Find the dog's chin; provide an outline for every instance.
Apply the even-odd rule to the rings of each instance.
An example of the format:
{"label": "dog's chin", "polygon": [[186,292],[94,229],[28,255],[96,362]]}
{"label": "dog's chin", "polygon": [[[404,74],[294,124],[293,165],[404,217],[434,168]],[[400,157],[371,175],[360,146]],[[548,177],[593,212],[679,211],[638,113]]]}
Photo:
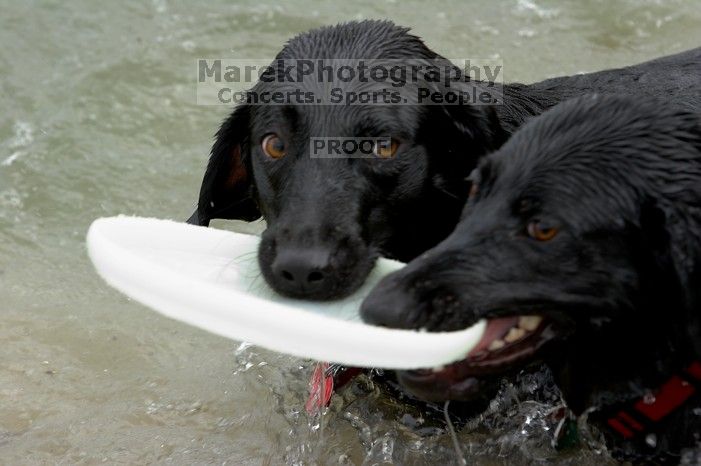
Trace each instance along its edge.
{"label": "dog's chin", "polygon": [[493,395],[502,377],[516,373],[531,363],[538,362],[545,347],[567,338],[571,330],[570,324],[545,315],[523,315],[492,318],[488,320],[486,329],[480,341],[468,354],[464,359],[446,366],[420,370],[402,371],[397,373],[398,381],[409,393],[423,400],[436,402],[445,400],[474,401]]}

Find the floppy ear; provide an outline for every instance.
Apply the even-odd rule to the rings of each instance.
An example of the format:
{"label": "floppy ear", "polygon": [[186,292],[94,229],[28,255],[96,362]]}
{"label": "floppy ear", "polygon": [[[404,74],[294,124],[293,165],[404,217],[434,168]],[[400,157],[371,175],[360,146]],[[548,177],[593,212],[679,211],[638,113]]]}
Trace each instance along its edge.
{"label": "floppy ear", "polygon": [[652,239],[649,243],[649,250],[658,255],[657,259],[658,263],[664,263],[670,268],[669,272],[674,274],[684,289],[689,290],[696,290],[698,281],[701,277],[701,231],[699,231],[701,215],[701,209],[681,203],[676,205],[666,203],[648,204],[644,205],[641,214],[641,229],[646,232],[646,237]]}
{"label": "floppy ear", "polygon": [[[701,123],[697,114],[670,108],[668,114],[663,114],[657,118],[668,117],[671,122],[667,139],[656,138],[660,147],[655,152],[646,147],[646,154],[652,154],[646,173],[651,173],[650,184],[656,192],[655,206],[659,212],[655,223],[649,221],[649,205],[643,206],[641,223],[643,228],[653,226],[663,227],[667,241],[667,253],[682,286],[688,304],[695,309],[701,304],[701,240],[701,146]],[[655,157],[656,153],[663,154]]]}
{"label": "floppy ear", "polygon": [[[434,107],[441,115],[435,115],[438,120],[448,124],[447,130],[452,132],[462,144],[468,143],[468,147],[463,147],[463,151],[468,148],[472,150],[475,159],[498,149],[510,136],[501,124],[494,105],[479,105],[469,104],[465,105],[448,104]],[[460,83],[464,86],[470,84]]]}
{"label": "floppy ear", "polygon": [[208,226],[211,219],[219,218],[224,219],[236,219],[250,221],[260,218],[261,214],[253,198],[252,174],[249,158],[249,130],[250,106],[244,105],[237,108],[225,121],[217,132],[216,137],[201,187],[197,209],[187,222],[195,225]]}
{"label": "floppy ear", "polygon": [[[508,139],[508,135],[500,123],[493,105],[453,104],[425,105],[426,112],[420,126],[420,139],[431,155],[432,161],[446,180],[452,187],[451,192],[466,197],[471,183],[465,180],[476,166],[480,158],[497,149]],[[471,83],[454,83],[455,88],[447,89],[441,85],[429,86],[435,92],[471,92]]]}
{"label": "floppy ear", "polygon": [[642,207],[640,228],[645,232],[647,250],[653,254],[653,259],[663,272],[663,277],[657,276],[652,284],[657,290],[662,290],[664,286],[672,285],[673,294],[679,301],[675,303],[665,303],[671,312],[675,312],[681,316],[678,321],[683,322],[683,337],[679,342],[686,351],[690,350],[697,355],[701,355],[701,316],[698,311],[701,300],[701,290],[698,285],[701,281],[701,221],[701,211],[698,207],[685,205],[655,205],[647,204]]}

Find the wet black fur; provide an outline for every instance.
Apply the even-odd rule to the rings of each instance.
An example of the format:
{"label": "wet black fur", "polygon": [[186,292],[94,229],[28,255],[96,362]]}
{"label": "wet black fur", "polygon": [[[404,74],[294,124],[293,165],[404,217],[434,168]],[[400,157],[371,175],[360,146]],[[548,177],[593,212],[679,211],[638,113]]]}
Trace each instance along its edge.
{"label": "wet black fur", "polygon": [[[696,50],[631,67],[579,76],[557,78],[530,85],[514,84],[504,86],[503,105],[486,106],[456,105],[280,106],[240,105],[220,127],[202,184],[197,210],[189,222],[207,226],[213,218],[253,220],[263,215],[267,223],[258,258],[265,278],[278,291],[286,295],[327,300],[349,294],[363,282],[378,254],[408,261],[446,237],[455,226],[470,187],[466,178],[482,155],[499,147],[519,124],[564,99],[593,90],[626,92],[632,89],[641,96],[670,92],[674,97],[698,88],[698,76],[687,77],[701,61],[701,49]],[[362,21],[315,29],[292,38],[275,58],[365,58],[394,60],[443,59],[407,30],[386,21]],[[309,159],[309,137],[364,136],[393,136],[402,142],[394,160],[329,160]],[[316,264],[325,277],[314,289],[290,285],[272,270],[274,262],[282,252]],[[270,132],[280,133],[287,140],[288,156],[276,161],[267,160],[260,148],[261,137]],[[240,180],[232,187],[225,187],[225,180],[237,169]],[[254,89],[274,88],[275,84],[258,82]],[[232,163],[232,151],[240,150],[239,163]],[[416,88],[406,87],[401,92],[412,93]],[[304,82],[300,87],[315,86]]]}
{"label": "wet black fur", "polygon": [[[393,327],[450,330],[465,328],[480,318],[534,313],[549,316],[557,323],[563,338],[541,351],[540,358],[550,364],[570,406],[579,413],[588,408],[604,407],[629,399],[637,399],[656,388],[692,359],[701,357],[701,123],[699,99],[680,105],[595,94],[563,103],[524,125],[501,149],[483,159],[472,176],[479,189],[465,207],[460,223],[448,238],[402,270],[386,277],[363,302],[362,315],[370,322]],[[681,447],[692,447],[701,428],[701,417],[691,413],[698,401],[657,426],[658,446],[648,453],[678,453]],[[560,230],[551,241],[538,241],[527,235],[527,225],[535,220]],[[502,375],[497,373],[480,380],[482,391],[491,390]],[[617,445],[621,454],[633,454],[641,448],[639,444]]]}

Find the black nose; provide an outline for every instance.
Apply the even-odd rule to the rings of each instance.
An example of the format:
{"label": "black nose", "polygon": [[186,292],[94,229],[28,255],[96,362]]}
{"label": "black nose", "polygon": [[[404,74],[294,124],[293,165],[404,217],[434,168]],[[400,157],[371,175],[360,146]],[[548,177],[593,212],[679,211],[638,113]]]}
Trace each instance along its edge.
{"label": "black nose", "polygon": [[417,320],[421,313],[420,304],[409,292],[404,290],[403,286],[390,275],[381,281],[364,300],[361,306],[360,315],[363,321],[370,324],[392,328],[407,329],[414,329],[419,327]]}
{"label": "black nose", "polygon": [[323,249],[306,250],[286,249],[279,252],[272,264],[272,272],[276,277],[278,283],[282,285],[294,295],[312,295],[317,291],[324,290],[327,286],[329,276],[332,272],[329,262],[330,258],[329,252]]}

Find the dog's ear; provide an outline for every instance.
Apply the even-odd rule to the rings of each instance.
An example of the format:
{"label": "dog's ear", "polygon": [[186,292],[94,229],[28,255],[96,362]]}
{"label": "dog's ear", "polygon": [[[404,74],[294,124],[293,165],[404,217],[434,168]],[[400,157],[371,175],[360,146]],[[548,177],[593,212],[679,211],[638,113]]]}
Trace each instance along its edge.
{"label": "dog's ear", "polygon": [[475,159],[498,149],[509,138],[509,134],[502,126],[495,109],[494,105],[481,104],[477,105],[471,104],[463,105],[447,104],[439,107],[439,111],[443,113],[445,117],[437,119],[447,121],[456,135],[460,136],[463,141],[468,144],[473,151]]}
{"label": "dog's ear", "polygon": [[[643,203],[640,213],[640,228],[645,240],[645,247],[653,256],[655,263],[669,276],[673,276],[680,287],[679,293],[683,294],[687,292],[697,293],[697,284],[701,278],[701,232],[697,231],[700,226],[697,219],[701,219],[701,211],[698,207],[682,203],[674,204],[667,202],[657,202],[650,200]],[[685,301],[696,301],[690,296],[686,296]]]}
{"label": "dog's ear", "polygon": [[[697,219],[701,219],[701,209],[695,206],[664,204],[648,202],[642,207],[640,229],[645,237],[646,252],[651,253],[656,266],[662,271],[662,276],[658,273],[650,285],[662,295],[675,296],[675,302],[666,302],[665,304],[671,312],[680,313],[679,321],[683,322],[679,342],[681,352],[689,351],[693,354],[701,355],[701,315],[697,312],[701,301],[701,290],[698,285],[701,281],[701,225]],[[664,293],[664,287],[669,287],[671,293]]]}
{"label": "dog's ear", "polygon": [[[420,139],[429,152],[434,165],[442,176],[451,180],[449,184],[454,186],[451,192],[462,191],[461,195],[466,197],[470,183],[465,180],[475,167],[481,157],[499,148],[509,136],[500,123],[493,105],[481,105],[450,103],[424,105],[425,112],[419,130]],[[473,91],[471,83],[454,83],[451,88],[446,88],[442,85],[430,85],[431,90],[446,95],[462,91],[468,95]]]}
{"label": "dog's ear", "polygon": [[223,123],[217,133],[205,174],[202,182],[197,209],[187,223],[203,226],[208,226],[210,221],[215,218],[244,220],[251,221],[259,218],[261,214],[254,200],[250,159],[249,134],[250,108],[247,104],[237,108]]}
{"label": "dog's ear", "polygon": [[693,307],[701,305],[701,290],[698,285],[701,281],[701,188],[701,125],[697,114],[673,107],[663,109],[663,114],[655,113],[656,121],[667,124],[666,131],[653,137],[654,145],[646,145],[639,151],[648,159],[644,173],[649,184],[648,197],[642,206],[640,223],[643,231],[662,231],[662,236],[666,239],[664,252],[673,266],[671,272],[675,274],[682,286],[682,293],[693,293],[686,297],[686,302]]}

